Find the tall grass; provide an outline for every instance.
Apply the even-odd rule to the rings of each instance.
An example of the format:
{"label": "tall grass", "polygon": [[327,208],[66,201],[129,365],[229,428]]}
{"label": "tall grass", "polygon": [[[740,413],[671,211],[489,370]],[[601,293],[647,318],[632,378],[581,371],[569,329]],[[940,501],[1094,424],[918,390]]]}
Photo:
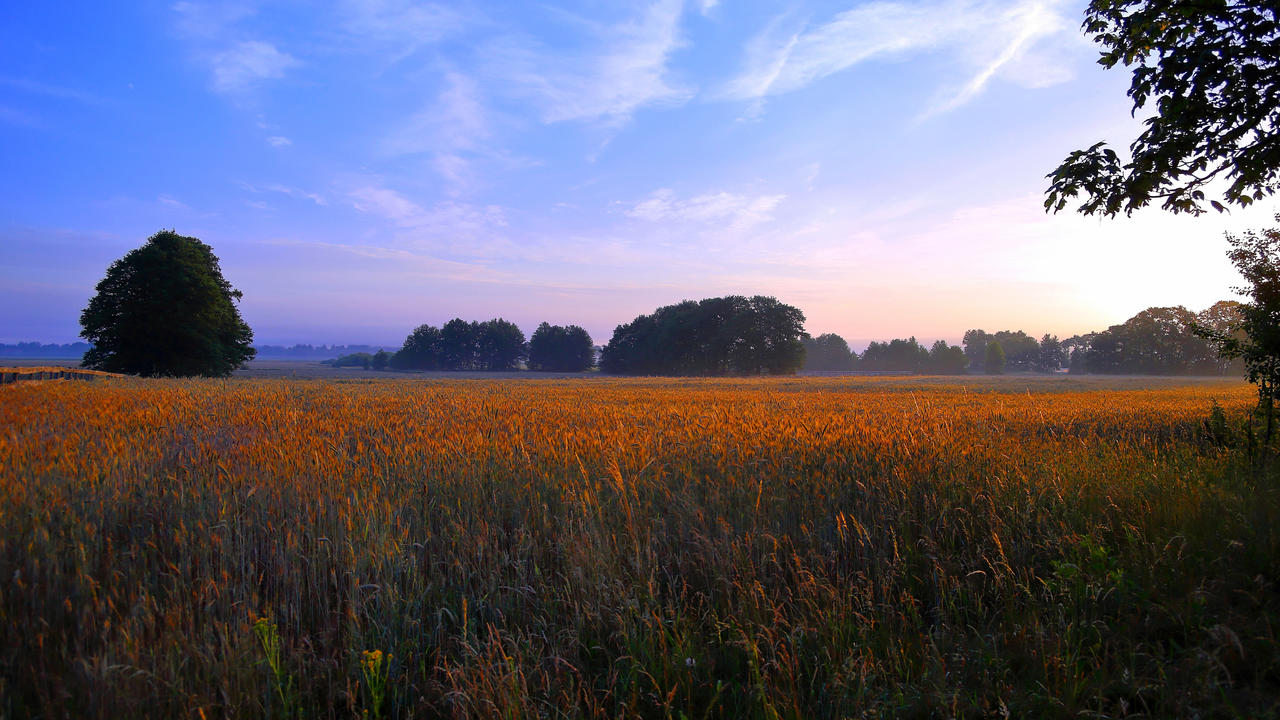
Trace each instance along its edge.
{"label": "tall grass", "polygon": [[1235,424],[1254,398],[1247,385],[1159,383],[1140,390],[1021,379],[942,382],[824,378],[791,380],[451,382],[131,381],[29,383],[0,390],[0,717],[617,717],[830,718],[853,717],[1224,717],[1275,714],[1280,687],[1277,484],[1202,426],[1215,400]]}

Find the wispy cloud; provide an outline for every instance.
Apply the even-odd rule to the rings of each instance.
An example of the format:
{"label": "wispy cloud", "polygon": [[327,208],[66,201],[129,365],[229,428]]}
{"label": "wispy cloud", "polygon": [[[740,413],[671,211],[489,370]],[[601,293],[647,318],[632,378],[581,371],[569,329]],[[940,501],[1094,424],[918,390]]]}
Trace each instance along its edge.
{"label": "wispy cloud", "polygon": [[357,211],[386,219],[399,229],[413,231],[407,238],[427,242],[448,242],[467,241],[491,235],[507,224],[503,209],[493,205],[478,205],[453,201],[440,202],[428,207],[415,202],[399,192],[381,185],[370,183],[351,188],[347,193],[348,201]]}
{"label": "wispy cloud", "polygon": [[448,183],[450,194],[457,195],[469,189],[474,183],[473,161],[478,154],[490,154],[482,143],[491,133],[489,117],[474,81],[469,76],[456,72],[447,72],[443,79],[443,88],[437,97],[400,129],[390,134],[385,143],[387,152],[394,155],[429,154],[432,159],[432,166]]}
{"label": "wispy cloud", "polygon": [[651,222],[676,222],[706,224],[714,224],[734,230],[746,230],[772,219],[773,210],[785,199],[785,195],[770,195],[750,196],[726,192],[709,193],[682,200],[678,198],[672,190],[663,188],[656,191],[647,198],[625,211],[628,216]]}
{"label": "wispy cloud", "polygon": [[464,17],[454,9],[441,4],[412,2],[408,0],[346,0],[341,3],[339,12],[345,35],[386,55],[391,62],[397,62],[458,31],[466,25]]}
{"label": "wispy cloud", "polygon": [[279,49],[274,43],[255,38],[240,26],[256,14],[256,8],[244,3],[201,3],[184,0],[172,6],[176,19],[176,27],[179,33],[192,44],[192,50],[197,60],[208,67],[212,76],[212,87],[216,92],[234,95],[243,94],[263,81],[282,78],[288,70],[303,64],[297,58]]}
{"label": "wispy cloud", "polygon": [[[1019,0],[1013,4],[988,0],[952,0],[938,4],[890,0],[866,3],[836,15],[827,22],[815,25],[802,24],[788,15],[779,16],[748,44],[741,72],[721,89],[721,96],[731,99],[760,101],[766,97],[794,91],[829,76],[873,60],[893,60],[926,53],[942,53],[968,76],[958,89],[951,90],[925,114],[947,112],[975,98],[996,75],[1013,68],[1045,38],[1071,32],[1073,26],[1058,8],[1061,0]],[[1070,77],[1063,68],[1037,63],[1040,73],[1010,72],[1008,78],[1025,86],[1040,87]]]}
{"label": "wispy cloud", "polygon": [[54,85],[22,77],[0,76],[0,86],[8,87],[23,93],[32,94],[58,99],[69,100],[88,105],[102,105],[105,101],[96,95],[76,89]]}
{"label": "wispy cloud", "polygon": [[282,136],[269,136],[267,139],[268,144],[274,147],[283,147],[292,145],[292,141],[290,138]]}
{"label": "wispy cloud", "polygon": [[294,199],[307,200],[319,206],[327,206],[328,202],[326,198],[317,193],[307,191],[294,187],[276,183],[263,186],[256,186],[248,183],[240,182],[240,186],[253,194],[276,193],[282,194]]}
{"label": "wispy cloud", "polygon": [[214,80],[213,85],[218,92],[231,93],[246,90],[262,80],[282,78],[285,71],[301,64],[298,60],[267,42],[254,40],[240,42],[225,50],[211,56],[211,68]]}
{"label": "wispy cloud", "polygon": [[513,49],[510,38],[491,52],[494,75],[514,82],[518,92],[532,95],[538,103],[544,122],[587,121],[625,122],[637,109],[651,106],[683,104],[694,95],[693,90],[672,80],[668,66],[672,55],[681,45],[680,23],[684,12],[683,0],[658,0],[648,6],[640,16],[630,21],[601,27],[593,26],[593,35],[586,50],[578,53],[554,52],[527,44]]}

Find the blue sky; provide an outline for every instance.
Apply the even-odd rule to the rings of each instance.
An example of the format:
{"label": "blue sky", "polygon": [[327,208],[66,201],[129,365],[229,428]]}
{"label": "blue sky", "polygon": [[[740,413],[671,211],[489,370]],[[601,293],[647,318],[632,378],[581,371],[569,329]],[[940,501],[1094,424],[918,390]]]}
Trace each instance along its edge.
{"label": "blue sky", "polygon": [[1107,327],[1153,304],[1205,308],[1240,281],[1224,258],[1223,232],[1268,225],[1274,204],[1196,219],[1149,210],[1118,221],[1043,213],[1044,176],[1070,151],[1103,139],[1127,145],[1141,120],[1130,117],[1127,72],[1102,70],[1079,28],[1084,3],[1049,0],[820,2],[446,3],[348,0],[323,7],[301,2],[184,2],[8,4],[0,33],[0,342],[75,340],[80,312],[109,263],[165,227],[213,245],[259,343],[398,343],[418,323],[505,316],[530,333],[540,321],[582,324],[602,344],[616,325],[663,304],[723,294],[770,294],[805,311],[811,333],[838,332],[854,345],[908,335],[957,341],[971,327],[1067,335]]}

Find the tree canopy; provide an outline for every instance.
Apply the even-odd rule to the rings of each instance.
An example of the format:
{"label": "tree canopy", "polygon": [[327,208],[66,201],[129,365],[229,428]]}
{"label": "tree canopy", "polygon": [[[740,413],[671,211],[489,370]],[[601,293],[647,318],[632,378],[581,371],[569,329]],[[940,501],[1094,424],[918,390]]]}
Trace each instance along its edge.
{"label": "tree canopy", "polygon": [[[1156,110],[1123,159],[1103,141],[1072,153],[1051,174],[1045,207],[1055,213],[1083,194],[1078,211],[1084,214],[1125,215],[1158,200],[1167,211],[1200,214],[1209,206],[1222,212],[1227,205],[1245,206],[1274,193],[1280,172],[1280,66],[1280,28],[1277,3],[1240,0],[1092,0],[1085,13],[1083,30],[1104,48],[1098,63],[1109,69],[1119,65],[1134,68],[1129,91],[1135,113],[1153,102]],[[1225,184],[1221,201],[1209,198],[1205,191],[1217,183]]]}
{"label": "tree canopy", "polygon": [[251,329],[242,319],[235,304],[242,296],[222,275],[218,260],[210,247],[194,237],[181,236],[172,231],[162,231],[150,237],[145,244],[113,262],[81,316],[82,336],[94,346],[83,355],[83,366],[94,369],[147,376],[227,376],[254,356]]}
{"label": "tree canopy", "polygon": [[456,318],[449,321],[441,328],[425,324],[412,331],[401,348],[390,358],[389,366],[398,369],[433,370],[471,370],[502,371],[514,369],[526,358],[527,348],[523,333],[514,323],[498,318],[483,322],[467,321]]}
{"label": "tree canopy", "polygon": [[1172,375],[1179,374],[1220,374],[1230,369],[1219,359],[1212,344],[1197,334],[1197,327],[1221,328],[1228,333],[1240,320],[1232,309],[1240,304],[1223,301],[1198,314],[1180,306],[1147,308],[1122,324],[1114,325],[1103,331],[1070,338],[1062,344],[1072,348],[1071,371],[1075,373]]}
{"label": "tree canopy", "polygon": [[659,308],[652,314],[639,316],[629,323],[617,327],[601,358],[602,371],[614,374],[664,375],[724,375],[791,374],[800,368],[804,360],[804,348],[800,340],[803,331],[804,315],[800,310],[765,296],[728,296],[680,303]]}
{"label": "tree canopy", "polygon": [[846,341],[839,335],[832,333],[820,334],[815,338],[806,334],[800,338],[805,350],[805,358],[803,369],[807,371],[845,371],[853,369],[858,358],[857,354],[851,351]]}
{"label": "tree canopy", "polygon": [[[1209,326],[1217,318],[1209,317],[1197,329],[1197,334],[1216,343],[1224,357],[1242,359],[1247,379],[1258,386],[1260,407],[1266,418],[1266,441],[1269,445],[1272,434],[1276,395],[1280,393],[1280,228],[1271,228],[1258,232],[1250,230],[1239,236],[1226,236],[1231,248],[1227,255],[1250,285],[1237,289],[1250,300],[1236,305],[1237,319],[1236,323],[1224,323],[1215,328]],[[1275,219],[1280,224],[1280,214]]]}
{"label": "tree canopy", "polygon": [[595,365],[595,353],[591,338],[585,329],[575,325],[566,326],[554,326],[543,321],[532,335],[529,344],[529,369],[556,372],[581,372],[589,369]]}

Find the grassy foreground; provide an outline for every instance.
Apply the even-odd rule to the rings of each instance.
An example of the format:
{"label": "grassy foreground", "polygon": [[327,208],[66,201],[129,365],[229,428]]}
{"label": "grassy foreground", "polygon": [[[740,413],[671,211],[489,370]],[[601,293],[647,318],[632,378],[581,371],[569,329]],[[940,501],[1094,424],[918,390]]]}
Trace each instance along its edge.
{"label": "grassy foreground", "polygon": [[1255,473],[1239,448],[1209,439],[1202,425],[1216,399],[1234,424],[1254,401],[1252,389],[1239,383],[1083,383],[1057,378],[962,381],[824,378],[696,381],[135,381],[22,383],[0,388],[0,717],[275,717],[645,717],[700,718],[1268,716],[1280,712],[1279,481]]}

